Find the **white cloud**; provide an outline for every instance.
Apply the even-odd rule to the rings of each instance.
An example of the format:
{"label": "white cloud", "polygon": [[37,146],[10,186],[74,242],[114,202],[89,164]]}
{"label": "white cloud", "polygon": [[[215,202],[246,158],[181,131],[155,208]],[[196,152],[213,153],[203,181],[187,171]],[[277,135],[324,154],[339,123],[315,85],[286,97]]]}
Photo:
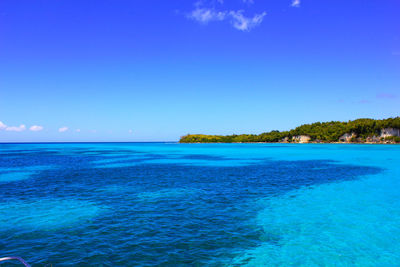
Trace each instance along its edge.
{"label": "white cloud", "polygon": [[4,129],[7,131],[11,131],[20,132],[26,130],[26,126],[22,124],[19,126],[8,126]]}
{"label": "white cloud", "polygon": [[0,123],[0,130],[6,129],[7,127],[1,120]]}
{"label": "white cloud", "polygon": [[26,130],[26,126],[22,124],[19,126],[8,126],[2,122],[0,120],[0,130],[10,131],[21,132],[25,130]]}
{"label": "white cloud", "polygon": [[213,10],[215,9],[207,8],[197,8],[191,12],[187,17],[202,23],[207,23],[211,21],[221,21],[225,19],[227,12],[220,12]]}
{"label": "white cloud", "polygon": [[254,0],[241,0],[244,2],[242,3],[249,4],[254,4]]}
{"label": "white cloud", "polygon": [[30,127],[29,130],[32,131],[39,131],[43,130],[43,126],[34,125]]}
{"label": "white cloud", "polygon": [[68,129],[69,128],[65,126],[60,128],[57,130],[60,132],[66,132]]}
{"label": "white cloud", "polygon": [[237,29],[243,31],[248,31],[261,23],[266,15],[266,11],[260,14],[256,14],[252,17],[245,17],[242,10],[238,11],[230,11],[230,13],[229,13],[232,18],[232,25]]}
{"label": "white cloud", "polygon": [[299,0],[293,0],[291,6],[294,7],[300,7],[301,1]]}
{"label": "white cloud", "polygon": [[74,130],[77,132],[81,132],[81,130],[79,129]]}
{"label": "white cloud", "polygon": [[243,31],[248,31],[257,26],[261,23],[266,15],[266,12],[262,12],[261,14],[256,14],[252,17],[247,17],[243,15],[244,10],[232,11],[217,11],[212,8],[202,8],[198,7],[190,13],[187,17],[194,20],[199,22],[205,24],[212,21],[221,21],[229,19],[234,28]]}
{"label": "white cloud", "polygon": [[133,132],[134,131],[130,129],[129,131],[128,129],[128,133],[132,134]]}

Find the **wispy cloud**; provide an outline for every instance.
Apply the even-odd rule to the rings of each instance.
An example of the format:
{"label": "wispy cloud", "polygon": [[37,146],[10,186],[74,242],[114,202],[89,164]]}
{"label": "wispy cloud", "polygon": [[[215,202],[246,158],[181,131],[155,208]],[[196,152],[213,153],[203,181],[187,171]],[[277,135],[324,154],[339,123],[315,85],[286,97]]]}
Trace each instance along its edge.
{"label": "wispy cloud", "polygon": [[256,14],[252,17],[245,17],[242,10],[238,11],[232,11],[228,14],[230,14],[232,18],[231,24],[237,29],[243,31],[248,31],[261,23],[266,15],[266,11],[260,14]]}
{"label": "wispy cloud", "polygon": [[69,128],[65,126],[58,129],[59,132],[64,132],[68,131]]}
{"label": "wispy cloud", "polygon": [[300,7],[301,1],[299,0],[293,0],[291,4],[292,7]]}
{"label": "wispy cloud", "polygon": [[198,7],[192,11],[187,17],[201,23],[206,24],[212,21],[220,21],[229,20],[233,27],[241,31],[248,31],[262,23],[263,20],[266,15],[266,11],[251,17],[244,16],[244,10],[230,11],[217,11],[212,8],[202,8]]}
{"label": "wispy cloud", "polygon": [[205,23],[205,24],[211,21],[221,21],[225,19],[227,14],[226,12],[218,12],[213,9],[209,8],[195,8],[187,17],[189,18],[197,21],[201,23]]}
{"label": "wispy cloud", "polygon": [[397,97],[395,94],[387,93],[380,93],[376,95],[376,98],[383,99],[393,99]]}
{"label": "wispy cloud", "polygon": [[242,3],[249,4],[254,4],[254,0],[241,0],[244,2]]}
{"label": "wispy cloud", "polygon": [[371,101],[364,99],[360,100],[357,102],[360,104],[367,104],[371,103]]}
{"label": "wispy cloud", "polygon": [[4,129],[7,131],[10,131],[21,132],[26,130],[26,126],[22,124],[19,126],[8,126]]}
{"label": "wispy cloud", "polygon": [[26,126],[23,124],[22,124],[19,126],[9,126],[5,124],[1,121],[0,122],[0,130],[11,131],[17,132],[21,132],[25,130],[26,130]]}
{"label": "wispy cloud", "polygon": [[131,134],[133,133],[133,130],[130,129],[129,131],[128,129],[128,133]]}
{"label": "wispy cloud", "polygon": [[43,126],[35,125],[32,126],[28,129],[31,131],[36,131],[34,132],[38,131],[42,131],[44,129]]}
{"label": "wispy cloud", "polygon": [[74,130],[77,132],[81,132],[81,130],[79,129]]}

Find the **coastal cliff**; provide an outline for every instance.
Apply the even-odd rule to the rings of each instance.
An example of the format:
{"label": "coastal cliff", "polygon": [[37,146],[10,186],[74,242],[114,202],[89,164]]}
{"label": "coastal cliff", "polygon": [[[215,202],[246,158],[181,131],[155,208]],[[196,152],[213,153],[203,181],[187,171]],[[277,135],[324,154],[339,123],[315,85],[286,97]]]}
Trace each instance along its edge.
{"label": "coastal cliff", "polygon": [[390,143],[400,143],[400,117],[395,117],[381,120],[367,119],[361,119],[345,122],[334,121],[330,122],[318,122],[310,124],[305,124],[288,131],[274,131],[262,133],[258,135],[253,134],[229,135],[226,136],[220,135],[189,134],[180,138],[180,143],[254,143],[258,142],[273,143]]}

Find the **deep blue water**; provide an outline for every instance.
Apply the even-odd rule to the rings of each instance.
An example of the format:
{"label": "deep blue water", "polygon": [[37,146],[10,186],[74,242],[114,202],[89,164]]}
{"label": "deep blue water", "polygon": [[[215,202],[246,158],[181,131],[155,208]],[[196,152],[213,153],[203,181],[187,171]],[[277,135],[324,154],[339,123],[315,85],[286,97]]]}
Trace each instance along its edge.
{"label": "deep blue water", "polygon": [[234,144],[115,143],[94,143],[90,144],[0,144],[0,256],[21,256],[35,267],[50,264],[54,266],[78,265],[83,266],[237,266],[319,266],[400,266],[400,192],[399,188],[400,146],[390,145]]}

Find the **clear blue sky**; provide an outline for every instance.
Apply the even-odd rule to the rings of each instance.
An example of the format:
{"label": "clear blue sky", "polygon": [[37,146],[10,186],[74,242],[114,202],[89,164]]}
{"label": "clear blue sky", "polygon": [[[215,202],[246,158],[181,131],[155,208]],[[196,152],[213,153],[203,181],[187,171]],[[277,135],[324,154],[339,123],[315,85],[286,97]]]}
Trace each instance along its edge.
{"label": "clear blue sky", "polygon": [[0,5],[0,122],[0,141],[138,141],[175,140],[187,133],[223,134],[258,133],[275,129],[286,130],[301,124],[318,121],[347,120],[361,117],[382,118],[400,115],[400,0],[335,1],[299,0],[264,1],[260,0],[160,1],[108,0],[46,0],[1,0]]}

